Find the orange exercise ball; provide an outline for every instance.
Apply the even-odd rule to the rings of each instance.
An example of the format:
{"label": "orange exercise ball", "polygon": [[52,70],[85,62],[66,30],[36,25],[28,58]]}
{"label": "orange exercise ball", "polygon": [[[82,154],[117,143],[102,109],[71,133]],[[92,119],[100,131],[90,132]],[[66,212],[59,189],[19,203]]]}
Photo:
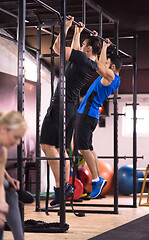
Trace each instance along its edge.
{"label": "orange exercise ball", "polygon": [[[101,194],[104,195],[106,194],[112,189],[114,181],[114,170],[112,166],[108,163],[106,161],[98,160],[99,167],[100,171],[100,176],[107,180],[107,184],[102,191]],[[88,184],[86,184],[85,189],[87,191],[91,193],[92,189],[91,182],[92,180],[91,173],[87,165],[86,164],[85,169],[89,171],[89,179],[90,179]]]}

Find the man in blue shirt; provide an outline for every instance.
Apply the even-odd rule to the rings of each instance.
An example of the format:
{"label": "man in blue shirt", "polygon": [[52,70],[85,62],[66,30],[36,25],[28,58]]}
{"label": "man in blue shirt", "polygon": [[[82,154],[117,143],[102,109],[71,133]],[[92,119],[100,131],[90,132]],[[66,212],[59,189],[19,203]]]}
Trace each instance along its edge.
{"label": "man in blue shirt", "polygon": [[92,138],[93,132],[97,125],[99,117],[99,107],[101,107],[106,99],[113,92],[119,87],[120,83],[119,71],[120,71],[122,64],[121,59],[118,55],[112,54],[107,59],[107,49],[111,44],[111,40],[107,39],[108,43],[104,42],[102,48],[100,55],[99,60],[97,60],[97,64],[99,69],[97,71],[100,75],[93,83],[88,90],[86,95],[81,104],[78,110],[76,130],[77,147],[81,152],[86,161],[89,168],[91,172],[92,178],[92,191],[90,197],[95,199],[99,195],[104,187],[108,183],[104,178],[100,177],[100,172],[98,164],[98,159],[93,149],[92,142]]}

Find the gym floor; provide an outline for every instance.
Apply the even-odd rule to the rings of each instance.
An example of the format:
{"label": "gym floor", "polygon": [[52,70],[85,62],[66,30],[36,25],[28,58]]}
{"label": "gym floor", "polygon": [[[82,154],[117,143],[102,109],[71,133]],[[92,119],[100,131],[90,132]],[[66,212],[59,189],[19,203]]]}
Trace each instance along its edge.
{"label": "gym floor", "polygon": [[[71,213],[66,213],[66,223],[70,225],[67,233],[25,233],[25,240],[33,240],[50,239],[54,240],[69,239],[73,240],[74,239],[81,239],[85,240],[95,236],[119,226],[148,214],[148,207],[141,206],[136,208],[119,208],[119,214],[86,214],[85,217],[78,217]],[[25,220],[32,219],[37,220],[41,220],[47,222],[59,222],[59,216],[54,212],[50,212],[50,216],[46,216],[44,212],[35,212],[35,203],[31,204],[25,206]],[[84,203],[109,204],[113,204],[113,196],[109,195],[106,198],[87,201]],[[119,196],[119,204],[128,204],[132,205],[132,196]],[[4,240],[13,240],[12,232],[6,231],[4,233]],[[142,203],[146,201],[147,197],[143,195]],[[45,202],[41,200],[41,207],[45,207]],[[113,208],[104,208],[104,210],[113,210]],[[139,201],[139,195],[136,200]],[[86,207],[83,208],[87,209]],[[103,208],[100,209],[103,210]]]}

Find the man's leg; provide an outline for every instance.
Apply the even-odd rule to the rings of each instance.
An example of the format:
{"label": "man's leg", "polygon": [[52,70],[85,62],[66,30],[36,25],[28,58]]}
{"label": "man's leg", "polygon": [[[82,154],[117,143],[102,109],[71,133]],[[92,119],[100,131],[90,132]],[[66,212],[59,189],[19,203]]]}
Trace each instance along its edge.
{"label": "man's leg", "polygon": [[[59,186],[60,188],[60,178],[59,169],[60,161],[58,160],[48,160],[48,163],[51,168],[55,179],[57,189]],[[56,146],[53,146],[45,144],[41,144],[41,147],[47,158],[58,158],[60,157],[59,154],[58,150],[54,147]]]}
{"label": "man's leg", "polygon": [[[56,184],[55,193],[55,197],[53,201],[49,204],[53,207],[59,206],[60,198],[60,160],[48,160],[48,163],[51,168],[54,175]],[[41,147],[45,154],[47,158],[58,158],[60,157],[59,152],[59,150],[54,147],[56,146],[52,146],[45,144],[41,144]],[[70,166],[70,161],[68,160],[66,160],[65,173],[66,177],[65,181],[68,183],[69,182]],[[69,198],[73,191],[73,188],[69,185],[67,183],[66,188],[66,197],[68,194]],[[68,157],[67,154],[66,157]]]}
{"label": "man's leg", "polygon": [[95,179],[99,177],[99,174],[97,168],[96,159],[93,153],[93,150],[92,152],[89,148],[88,150],[80,150],[90,170],[92,177],[92,179]]}
{"label": "man's leg", "polygon": [[91,172],[92,178],[92,183],[91,181],[92,187],[92,191],[90,195],[91,198],[95,198],[99,196],[102,191],[102,189],[106,186],[107,182],[105,179],[100,176],[99,166],[98,163],[98,159],[94,151],[92,149],[92,151],[88,149],[89,150],[80,150],[82,153],[83,157],[84,157],[87,164]]}
{"label": "man's leg", "polygon": [[[65,182],[69,183],[70,171],[70,160],[66,160],[65,169]],[[65,157],[68,158],[69,157],[66,151],[65,152]]]}
{"label": "man's leg", "polygon": [[96,165],[96,170],[99,177],[100,175],[100,171],[99,167],[98,160],[97,156],[94,150],[91,151],[94,156],[95,161]]}
{"label": "man's leg", "polygon": [[[48,163],[51,168],[55,178],[56,183],[56,187],[60,187],[60,161],[58,160],[48,160]],[[54,147],[56,146],[52,146],[45,144],[41,144],[41,147],[44,152],[46,157],[49,158],[60,158],[59,151],[59,150]],[[69,182],[70,168],[70,161],[68,160],[66,160],[65,171],[65,181],[68,182]],[[68,159],[68,156],[66,152],[65,151],[65,155]]]}

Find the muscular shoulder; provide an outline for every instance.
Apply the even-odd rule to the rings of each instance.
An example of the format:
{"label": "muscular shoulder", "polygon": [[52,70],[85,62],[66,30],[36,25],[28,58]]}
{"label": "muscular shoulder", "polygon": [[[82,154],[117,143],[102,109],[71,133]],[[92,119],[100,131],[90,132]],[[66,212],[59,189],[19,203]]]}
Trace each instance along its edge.
{"label": "muscular shoulder", "polygon": [[103,77],[101,78],[101,82],[104,86],[108,86],[109,85],[113,82],[113,84],[119,85],[120,83],[120,77],[117,75],[113,73],[113,78],[110,79],[110,77],[108,81],[105,77]]}
{"label": "muscular shoulder", "polygon": [[102,77],[101,81],[102,85],[106,86],[110,85],[113,81],[115,79],[111,79],[111,81],[107,80],[106,78]]}

